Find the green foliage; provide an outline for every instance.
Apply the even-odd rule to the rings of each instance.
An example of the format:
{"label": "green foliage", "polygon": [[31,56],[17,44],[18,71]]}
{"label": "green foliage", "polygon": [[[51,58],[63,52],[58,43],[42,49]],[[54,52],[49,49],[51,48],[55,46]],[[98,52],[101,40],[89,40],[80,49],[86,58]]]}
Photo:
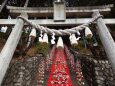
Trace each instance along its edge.
{"label": "green foliage", "polygon": [[37,49],[37,53],[40,54],[44,55],[45,57],[48,53],[49,49],[49,44],[44,42],[42,43],[40,42],[36,45]]}
{"label": "green foliage", "polygon": [[84,40],[80,40],[79,42],[78,40],[78,45],[72,49],[74,49],[74,50],[79,52],[79,53],[87,55],[92,55],[91,51],[87,48],[86,49],[83,41]]}

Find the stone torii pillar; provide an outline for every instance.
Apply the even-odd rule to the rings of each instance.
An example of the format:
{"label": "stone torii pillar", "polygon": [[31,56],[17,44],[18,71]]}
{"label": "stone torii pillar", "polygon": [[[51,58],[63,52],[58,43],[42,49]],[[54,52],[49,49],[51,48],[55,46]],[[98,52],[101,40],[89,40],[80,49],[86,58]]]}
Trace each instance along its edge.
{"label": "stone torii pillar", "polygon": [[[108,58],[110,61],[114,72],[115,74],[115,42],[112,37],[109,31],[102,18],[101,17],[97,19],[97,23],[98,29],[97,27],[99,35],[102,43],[103,45]],[[101,16],[100,15],[99,11],[95,11],[92,16],[95,17]],[[106,71],[105,70],[105,72],[106,72]]]}
{"label": "stone torii pillar", "polygon": [[0,10],[0,14],[1,13],[6,4],[8,0],[4,0],[4,1],[1,6]]}
{"label": "stone torii pillar", "polygon": [[[0,54],[0,86],[1,86],[3,80],[7,70],[9,66],[11,60],[13,56],[15,50],[17,46],[21,36],[23,27],[24,25],[24,21],[21,19],[17,19],[16,25],[14,27],[8,39],[7,40],[7,41],[2,50]],[[23,17],[28,18],[28,17],[27,13],[24,13],[24,12],[20,15]],[[29,0],[26,0],[24,7],[26,8]]]}
{"label": "stone torii pillar", "polygon": [[[15,24],[14,28],[11,33],[7,41],[0,54],[0,86],[2,82],[2,81],[9,66],[9,64],[11,60],[15,50],[20,39],[22,31],[22,29],[24,25],[24,21],[22,19],[18,19],[16,25]],[[27,15],[26,14],[22,14],[22,16],[27,18]]]}

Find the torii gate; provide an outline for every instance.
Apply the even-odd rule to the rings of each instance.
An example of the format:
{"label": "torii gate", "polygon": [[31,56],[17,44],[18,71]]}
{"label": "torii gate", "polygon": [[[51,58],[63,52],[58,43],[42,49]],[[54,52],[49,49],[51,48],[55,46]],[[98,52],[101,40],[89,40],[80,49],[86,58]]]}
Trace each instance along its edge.
{"label": "torii gate", "polygon": [[[6,72],[9,66],[9,64],[11,60],[13,55],[18,43],[21,36],[22,29],[24,25],[24,21],[22,19],[18,19],[14,21],[16,21],[16,23],[11,23],[16,25],[14,27],[14,28],[11,33],[5,45],[0,54],[0,86],[2,82]],[[111,35],[106,26],[103,19],[101,17],[97,19],[96,23],[97,23],[99,35],[101,39],[103,45],[105,49],[107,55],[112,65],[112,67],[115,73],[115,43],[111,36]],[[95,11],[93,14],[93,17],[97,17],[101,15],[100,14],[99,11]],[[21,13],[21,16],[25,18],[28,18],[27,12],[26,14],[23,10],[23,13]],[[25,10],[26,8],[29,0],[26,0],[26,2],[24,8]],[[60,22],[57,23],[59,24],[63,23],[62,21]],[[76,22],[75,20],[74,23]],[[69,23],[70,25],[70,22]],[[114,23],[115,25],[115,22]]]}

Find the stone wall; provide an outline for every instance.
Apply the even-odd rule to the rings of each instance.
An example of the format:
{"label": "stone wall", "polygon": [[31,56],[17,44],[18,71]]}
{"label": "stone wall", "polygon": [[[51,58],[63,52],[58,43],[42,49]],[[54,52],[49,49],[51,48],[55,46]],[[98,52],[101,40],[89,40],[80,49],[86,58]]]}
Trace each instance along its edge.
{"label": "stone wall", "polygon": [[1,86],[47,86],[47,81],[49,77],[50,71],[51,73],[51,68],[53,61],[53,60],[55,53],[56,46],[54,46],[50,51],[48,55],[45,57],[44,58],[42,54],[37,54],[37,55],[32,57],[28,57],[26,56],[25,58],[21,59],[14,58],[11,62],[9,66],[9,69],[8,69],[2,84]]}
{"label": "stone wall", "polygon": [[90,86],[115,86],[115,82],[114,84],[115,80],[115,75],[113,73],[111,65],[109,61],[107,60],[102,60],[96,59],[89,57],[85,56],[87,57],[83,57],[79,58],[81,59],[82,66],[82,70],[85,78],[86,78],[87,82],[89,85]]}
{"label": "stone wall", "polygon": [[3,81],[2,86],[37,86],[38,82],[37,84],[37,80],[36,77],[35,77],[38,71],[38,67],[40,66],[38,66],[40,62],[40,59],[44,58],[41,56],[34,56],[36,57],[32,57],[22,60],[15,60],[17,59],[12,60],[11,64],[10,65],[6,75]]}

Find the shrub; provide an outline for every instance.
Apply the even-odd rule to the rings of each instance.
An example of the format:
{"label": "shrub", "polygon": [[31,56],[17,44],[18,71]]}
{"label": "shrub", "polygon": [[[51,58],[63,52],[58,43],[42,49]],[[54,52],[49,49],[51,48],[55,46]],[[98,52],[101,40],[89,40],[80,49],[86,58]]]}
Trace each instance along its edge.
{"label": "shrub", "polygon": [[75,51],[77,51],[82,54],[91,55],[92,54],[90,50],[87,48],[85,48],[85,46],[83,42],[84,41],[79,41],[77,46],[75,47],[74,48]]}
{"label": "shrub", "polygon": [[37,53],[39,54],[43,54],[41,55],[46,56],[48,54],[49,48],[49,44],[44,42],[43,43],[40,42],[36,45],[37,49]]}

